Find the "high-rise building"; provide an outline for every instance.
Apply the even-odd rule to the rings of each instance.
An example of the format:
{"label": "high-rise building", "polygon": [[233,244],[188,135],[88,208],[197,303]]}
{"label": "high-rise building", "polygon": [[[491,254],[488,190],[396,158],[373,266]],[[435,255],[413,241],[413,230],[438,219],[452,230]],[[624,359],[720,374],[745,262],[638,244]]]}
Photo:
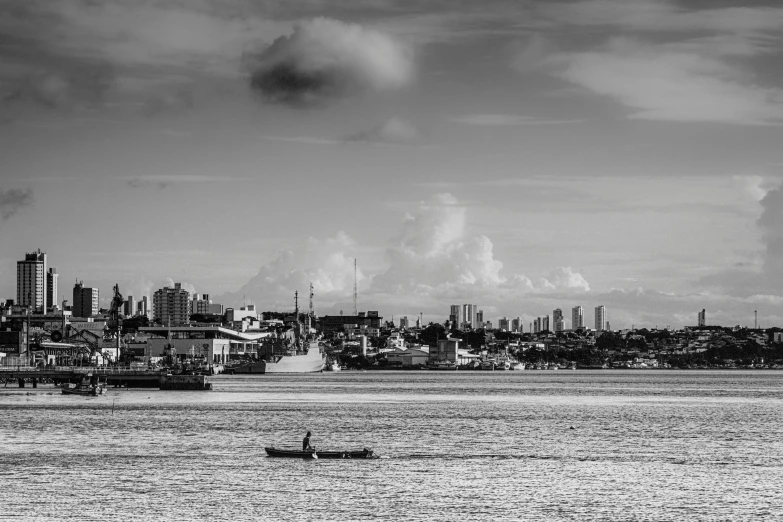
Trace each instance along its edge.
{"label": "high-rise building", "polygon": [[77,282],[73,289],[73,298],[72,315],[75,317],[88,317],[96,315],[99,310],[99,290],[96,288],[84,287],[83,282]]}
{"label": "high-rise building", "polygon": [[476,305],[472,304],[464,304],[460,305],[451,305],[450,308],[449,320],[454,328],[462,329],[469,328],[476,328],[477,324],[479,324],[477,317],[479,312]]}
{"label": "high-rise building", "polygon": [[51,309],[57,306],[58,286],[58,276],[56,268],[49,268],[47,274],[47,307]]}
{"label": "high-rise building", "polygon": [[136,308],[136,314],[148,317],[149,315],[149,305],[147,296],[143,296],[142,300],[138,301]]}
{"label": "high-rise building", "polygon": [[188,323],[191,313],[190,292],[181,288],[181,283],[175,283],[174,288],[163,288],[156,291],[153,296],[153,307],[154,319],[157,323],[168,326],[181,326]]}
{"label": "high-rise building", "polygon": [[595,308],[595,330],[598,332],[603,331],[607,329],[607,320],[606,309],[604,305],[600,305]]}
{"label": "high-rise building", "polygon": [[405,329],[409,328],[409,324],[408,317],[406,316],[404,316],[400,318],[400,329]]}
{"label": "high-rise building", "polygon": [[450,308],[449,320],[453,329],[459,329],[461,326],[464,319],[463,313],[463,309],[462,305],[451,305]]}
{"label": "high-rise building", "polygon": [[41,313],[45,313],[48,307],[47,294],[47,284],[46,280],[47,272],[47,255],[39,250],[37,252],[31,253],[26,253],[25,259],[17,262],[17,297],[16,304],[23,306],[29,306],[36,312]]}
{"label": "high-rise building", "polygon": [[127,299],[124,304],[124,315],[127,317],[134,317],[136,314],[136,303],[132,295],[128,295]]}
{"label": "high-rise building", "polygon": [[707,310],[703,309],[702,310],[698,315],[698,327],[702,327],[706,326],[706,311]]}
{"label": "high-rise building", "polygon": [[191,314],[202,314],[221,315],[224,313],[222,304],[214,303],[209,298],[209,294],[195,294],[192,302],[191,309]]}
{"label": "high-rise building", "polygon": [[477,324],[479,328],[485,327],[484,314],[483,310],[478,310],[476,313],[476,324]]}
{"label": "high-rise building", "polygon": [[538,317],[534,320],[533,325],[533,333],[540,333],[541,331],[541,319],[542,318]]}
{"label": "high-rise building", "polygon": [[553,327],[555,333],[564,331],[564,322],[562,310],[558,308],[553,311]]}
{"label": "high-rise building", "polygon": [[551,331],[550,328],[550,323],[549,316],[547,315],[542,317],[541,324],[541,331]]}
{"label": "high-rise building", "polygon": [[572,324],[571,329],[576,330],[580,328],[584,328],[584,317],[583,310],[582,306],[576,306],[572,308]]}
{"label": "high-rise building", "polygon": [[517,332],[521,333],[523,329],[523,324],[521,318],[522,317],[517,317],[511,320],[511,331],[513,332]]}
{"label": "high-rise building", "polygon": [[509,331],[510,323],[508,318],[507,317],[503,317],[498,320],[498,329],[501,330],[505,331]]}

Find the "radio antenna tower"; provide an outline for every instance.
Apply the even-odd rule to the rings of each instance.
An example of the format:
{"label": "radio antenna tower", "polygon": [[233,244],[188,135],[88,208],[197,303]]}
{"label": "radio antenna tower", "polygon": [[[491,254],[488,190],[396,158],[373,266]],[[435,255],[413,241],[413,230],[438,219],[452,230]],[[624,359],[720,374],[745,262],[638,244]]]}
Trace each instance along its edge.
{"label": "radio antenna tower", "polygon": [[358,298],[357,283],[357,261],[355,257],[354,262],[354,285],[353,294],[354,312],[354,316],[358,316],[358,309],[357,302]]}
{"label": "radio antenna tower", "polygon": [[758,310],[754,310],[754,330],[757,330],[758,328],[757,311]]}
{"label": "radio antenna tower", "polygon": [[313,301],[314,293],[314,288],[312,282],[310,284],[309,305],[309,314],[311,317],[315,317]]}

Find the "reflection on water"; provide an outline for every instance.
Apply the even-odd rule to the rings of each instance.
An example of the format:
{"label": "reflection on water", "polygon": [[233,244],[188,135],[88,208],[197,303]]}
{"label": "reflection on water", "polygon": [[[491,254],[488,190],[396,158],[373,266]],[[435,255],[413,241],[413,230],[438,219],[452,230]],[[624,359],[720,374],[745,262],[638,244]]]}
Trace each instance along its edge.
{"label": "reflection on water", "polygon": [[[162,392],[155,390],[114,390],[102,397],[59,396],[54,388],[0,389],[0,519],[172,520],[350,520],[371,518],[385,520],[570,520],[593,519],[650,520],[741,520],[783,518],[783,445],[778,434],[783,418],[783,374],[774,372],[574,372],[433,373],[347,372],[301,376],[217,377],[214,392]],[[306,430],[312,430],[314,446],[325,449],[372,448],[384,458],[368,461],[267,459],[262,448],[267,445],[298,447]]]}

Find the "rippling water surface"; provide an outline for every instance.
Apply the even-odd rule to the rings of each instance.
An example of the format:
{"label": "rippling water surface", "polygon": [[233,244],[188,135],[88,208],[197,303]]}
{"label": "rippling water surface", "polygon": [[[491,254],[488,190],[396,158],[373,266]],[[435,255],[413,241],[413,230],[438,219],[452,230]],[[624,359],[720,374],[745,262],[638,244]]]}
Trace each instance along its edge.
{"label": "rippling water surface", "polygon": [[[345,372],[295,376],[221,376],[213,378],[214,392],[111,389],[102,397],[61,396],[51,385],[34,389],[0,388],[0,520],[361,520],[736,520],[783,519],[783,372],[598,371],[554,372]],[[373,448],[381,459],[305,461],[267,458],[264,445],[299,447],[305,431],[312,430],[314,446],[325,449]]]}

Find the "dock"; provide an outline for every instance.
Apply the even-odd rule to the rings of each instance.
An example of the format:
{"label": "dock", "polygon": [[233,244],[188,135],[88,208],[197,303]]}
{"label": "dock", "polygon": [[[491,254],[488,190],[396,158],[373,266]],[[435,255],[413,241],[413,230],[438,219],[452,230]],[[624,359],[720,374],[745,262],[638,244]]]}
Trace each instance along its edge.
{"label": "dock", "polygon": [[78,382],[89,373],[98,377],[108,385],[116,387],[169,389],[196,389],[200,390],[211,389],[211,385],[207,381],[206,376],[196,375],[172,375],[160,370],[156,370],[116,367],[71,367],[37,368],[30,366],[18,366],[14,367],[0,367],[0,379],[5,380],[5,385],[16,380],[20,388],[24,388],[29,382],[32,388],[37,388],[38,383],[44,381],[51,381],[57,385],[69,382]]}

